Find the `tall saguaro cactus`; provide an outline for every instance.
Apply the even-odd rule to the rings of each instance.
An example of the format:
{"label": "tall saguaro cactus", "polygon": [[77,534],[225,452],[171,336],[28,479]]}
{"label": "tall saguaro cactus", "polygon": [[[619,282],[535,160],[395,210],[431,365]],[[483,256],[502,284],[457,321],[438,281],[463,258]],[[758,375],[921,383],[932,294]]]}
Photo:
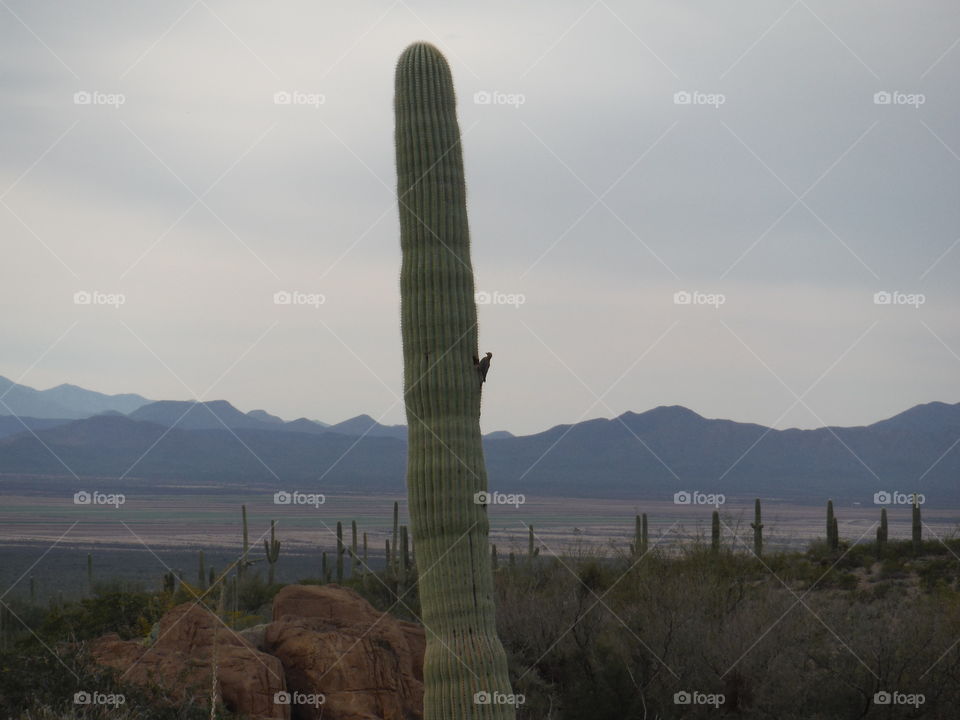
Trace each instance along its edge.
{"label": "tall saguaro cactus", "polygon": [[827,506],[827,541],[829,549],[834,550],[838,550],[839,540],[837,520],[835,516],[832,499],[829,499]]}
{"label": "tall saguaro cactus", "polygon": [[886,547],[888,539],[888,522],[886,508],[881,509],[880,523],[877,529],[877,551],[878,555],[882,554]]}
{"label": "tall saguaro cactus", "polygon": [[462,154],[451,71],[442,54],[432,45],[417,42],[406,49],[398,61],[395,79],[395,132],[402,259],[401,278],[401,318],[404,366],[404,393],[408,430],[407,479],[410,517],[420,565],[431,570],[420,575],[419,587],[423,621],[428,628],[424,670],[424,720],[503,720],[516,717],[514,705],[482,700],[511,694],[505,652],[496,632],[487,507],[475,502],[475,494],[488,490],[479,422],[481,393],[475,289],[471,260]]}
{"label": "tall saguaro cactus", "polygon": [[266,559],[268,563],[268,584],[273,586],[275,578],[275,565],[278,561],[281,545],[281,541],[277,540],[275,534],[275,521],[271,519],[270,528],[270,540],[268,541],[264,538],[264,544]]}
{"label": "tall saguaro cactus", "polygon": [[755,518],[751,526],[754,536],[754,553],[758,558],[762,555],[763,537],[762,535],[763,525],[761,521],[761,502],[759,498],[755,498]]}
{"label": "tall saguaro cactus", "polygon": [[711,541],[711,551],[714,553],[718,553],[720,549],[720,537],[721,533],[720,528],[720,519],[718,510],[714,510],[712,514]]}
{"label": "tall saguaro cactus", "polygon": [[920,508],[915,495],[912,511],[912,546],[914,554],[919,555],[922,549],[922,521]]}

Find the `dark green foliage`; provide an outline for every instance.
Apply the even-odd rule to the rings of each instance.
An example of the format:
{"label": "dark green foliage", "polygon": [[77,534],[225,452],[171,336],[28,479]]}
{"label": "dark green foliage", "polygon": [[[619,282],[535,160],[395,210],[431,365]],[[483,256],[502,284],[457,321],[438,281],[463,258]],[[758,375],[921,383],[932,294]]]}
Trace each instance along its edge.
{"label": "dark green foliage", "polygon": [[94,596],[56,607],[48,613],[41,626],[38,635],[52,642],[65,639],[87,640],[110,632],[115,632],[125,639],[142,637],[152,624],[158,621],[166,609],[166,601],[160,596],[144,592],[132,592],[109,589],[95,594]]}

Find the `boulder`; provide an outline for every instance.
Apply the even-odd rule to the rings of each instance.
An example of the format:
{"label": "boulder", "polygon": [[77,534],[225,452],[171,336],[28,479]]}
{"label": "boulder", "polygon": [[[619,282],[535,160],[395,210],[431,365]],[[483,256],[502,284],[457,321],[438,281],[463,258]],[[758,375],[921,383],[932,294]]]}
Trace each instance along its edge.
{"label": "boulder", "polygon": [[[319,586],[286,586],[274,598],[273,622],[267,625],[262,648],[282,661],[288,689],[293,700],[292,717],[296,720],[407,720],[422,718],[424,631],[419,625],[398,620],[387,613],[380,613],[354,591],[334,585]],[[322,696],[322,705],[316,704],[317,696]],[[298,705],[298,698],[306,701]]]}
{"label": "boulder", "polygon": [[152,646],[145,646],[138,641],[124,641],[114,634],[103,636],[91,644],[91,653],[94,660],[118,670],[123,681],[141,685],[154,684],[165,688],[176,701],[183,702],[190,699],[205,706],[210,700],[212,653],[216,634],[217,697],[228,710],[261,720],[288,720],[290,716],[289,705],[275,702],[275,695],[286,690],[283,668],[279,660],[258,650],[249,642],[222,624],[209,610],[195,603],[185,603],[172,609],[161,618],[157,641]]}

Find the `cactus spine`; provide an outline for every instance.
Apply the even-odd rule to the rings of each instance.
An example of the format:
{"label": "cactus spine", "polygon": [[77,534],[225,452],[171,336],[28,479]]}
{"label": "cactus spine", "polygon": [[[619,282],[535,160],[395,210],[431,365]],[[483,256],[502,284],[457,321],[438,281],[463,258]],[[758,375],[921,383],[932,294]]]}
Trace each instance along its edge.
{"label": "cactus spine", "polygon": [[718,553],[720,549],[720,519],[718,510],[714,510],[712,514],[711,550],[714,553]]}
{"label": "cactus spine", "polygon": [[759,498],[755,498],[755,518],[751,526],[754,536],[754,554],[759,558],[762,554],[763,541],[762,530],[764,526],[761,521],[761,502]]}
{"label": "cactus spine", "polygon": [[281,545],[280,541],[275,538],[275,521],[271,519],[270,530],[270,538],[269,543],[264,537],[264,543],[266,558],[269,566],[268,573],[268,584],[273,586],[275,577],[275,565],[278,559]]}
{"label": "cactus spine", "polygon": [[422,566],[432,569],[419,579],[423,623],[430,628],[424,663],[424,720],[501,720],[515,717],[515,707],[504,704],[475,704],[475,692],[510,693],[506,655],[496,632],[492,577],[488,544],[489,524],[485,506],[474,503],[474,494],[488,490],[479,422],[481,393],[475,289],[470,254],[462,154],[451,71],[441,53],[428,43],[414,43],[403,52],[396,67],[395,132],[402,259],[401,278],[401,310],[404,368],[404,393],[408,430],[407,485],[414,540]]}
{"label": "cactus spine", "polygon": [[921,511],[915,495],[912,511],[912,545],[914,554],[920,554],[922,547],[922,526]]}

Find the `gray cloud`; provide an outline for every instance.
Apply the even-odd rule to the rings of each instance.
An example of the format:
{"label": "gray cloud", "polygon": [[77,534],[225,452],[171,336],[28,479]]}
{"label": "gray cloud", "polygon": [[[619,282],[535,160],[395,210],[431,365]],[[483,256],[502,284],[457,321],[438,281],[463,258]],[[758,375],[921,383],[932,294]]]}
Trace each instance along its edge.
{"label": "gray cloud", "polygon": [[[730,9],[672,3],[622,4],[531,3],[462,8],[436,3],[265,6],[249,2],[138,6],[110,1],[81,7],[10,3],[0,30],[3,59],[0,195],[25,173],[0,206],[8,259],[0,273],[6,357],[0,373],[42,387],[69,381],[101,390],[176,399],[207,390],[242,407],[334,421],[362,412],[402,423],[398,298],[399,248],[393,185],[392,68],[399,51],[416,38],[438,42],[451,60],[459,93],[478,288],[525,296],[524,305],[481,305],[481,344],[496,353],[484,408],[484,427],[527,432],[580,418],[679,403],[709,415],[788,426],[866,423],[929,400],[957,401],[960,334],[957,324],[960,221],[956,75],[960,13],[947,1],[926,3],[922,13],[904,4],[882,4],[868,16],[854,6],[752,2]],[[123,292],[128,300],[120,309],[73,306],[77,289]],[[274,291],[322,292],[327,301],[318,308],[275,306]],[[721,307],[675,305],[672,296],[682,290],[724,294]],[[875,291],[925,293],[920,307],[874,305]],[[74,105],[75,91],[124,94],[121,107]],[[923,93],[924,105],[875,105],[874,92]],[[723,94],[722,106],[674,104],[675,92]],[[281,91],[324,95],[318,106],[273,103]],[[481,91],[523,96],[517,106],[473,102]]]}

